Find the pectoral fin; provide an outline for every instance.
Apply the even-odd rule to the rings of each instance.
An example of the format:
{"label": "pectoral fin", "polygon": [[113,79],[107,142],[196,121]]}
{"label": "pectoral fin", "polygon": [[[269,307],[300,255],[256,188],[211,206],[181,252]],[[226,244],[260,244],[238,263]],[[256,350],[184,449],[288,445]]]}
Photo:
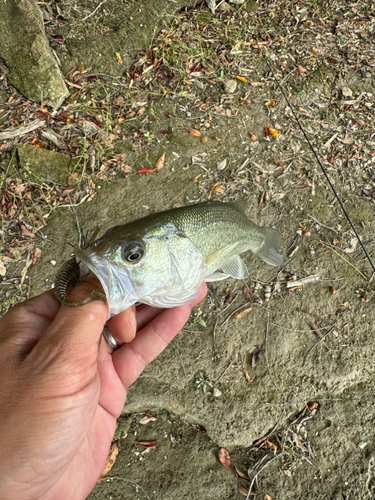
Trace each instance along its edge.
{"label": "pectoral fin", "polygon": [[204,278],[204,281],[207,282],[219,281],[230,277],[230,275],[218,271],[215,272],[208,275]]}
{"label": "pectoral fin", "polygon": [[244,279],[248,277],[249,273],[246,265],[240,256],[236,255],[228,260],[225,264],[221,266],[222,271],[227,274],[236,279]]}
{"label": "pectoral fin", "polygon": [[208,256],[206,258],[206,263],[209,268],[214,270],[219,268],[221,262],[226,259],[227,256],[234,252],[238,244],[237,243],[233,243],[228,245],[224,245]]}

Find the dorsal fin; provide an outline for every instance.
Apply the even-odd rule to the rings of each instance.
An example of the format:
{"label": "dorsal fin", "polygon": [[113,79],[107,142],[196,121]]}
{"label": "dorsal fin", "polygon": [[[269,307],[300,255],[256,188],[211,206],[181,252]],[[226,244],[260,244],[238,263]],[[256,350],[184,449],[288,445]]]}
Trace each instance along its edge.
{"label": "dorsal fin", "polygon": [[240,212],[242,214],[246,215],[247,201],[245,200],[239,200],[241,201],[233,202],[232,204],[236,210]]}

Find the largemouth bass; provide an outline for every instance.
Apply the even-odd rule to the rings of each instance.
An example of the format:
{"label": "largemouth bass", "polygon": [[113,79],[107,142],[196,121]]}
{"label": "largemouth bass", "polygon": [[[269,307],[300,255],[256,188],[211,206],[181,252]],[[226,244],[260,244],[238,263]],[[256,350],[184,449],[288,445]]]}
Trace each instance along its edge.
{"label": "largemouth bass", "polygon": [[66,263],[58,274],[55,286],[55,294],[60,302],[70,305],[78,305],[101,298],[100,292],[95,292],[84,301],[77,303],[71,302],[67,297],[67,288],[76,281],[80,273],[78,266],[83,264],[97,276],[101,283],[108,303],[111,316],[115,315],[137,302],[163,308],[173,307],[191,302],[198,296],[202,282],[216,281],[230,277],[241,279],[248,277],[248,269],[239,255],[249,249],[267,264],[278,266],[282,264],[282,257],[279,253],[281,234],[277,229],[260,227],[245,216],[246,202],[229,203],[215,202],[206,202],[186,207],[183,207],[153,214],[126,224],[113,227],[86,248],[75,248],[76,257]]}

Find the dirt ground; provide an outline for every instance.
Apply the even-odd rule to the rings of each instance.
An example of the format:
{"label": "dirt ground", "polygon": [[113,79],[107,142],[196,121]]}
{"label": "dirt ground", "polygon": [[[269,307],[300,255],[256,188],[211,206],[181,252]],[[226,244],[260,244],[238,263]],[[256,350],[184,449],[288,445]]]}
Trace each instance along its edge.
{"label": "dirt ground", "polygon": [[[55,115],[46,107],[27,102],[7,83],[5,72],[0,81],[0,132],[28,120],[43,118],[62,141],[59,147],[47,140],[42,129],[0,144],[3,219],[0,292],[2,310],[51,286],[58,267],[70,256],[69,242],[78,240],[73,204],[82,230],[104,229],[160,210],[211,199],[224,201],[247,200],[249,218],[261,225],[274,226],[282,231],[283,267],[274,269],[247,253],[244,257],[251,274],[246,281],[229,280],[211,285],[206,299],[195,308],[187,325],[167,349],[129,389],[128,398],[113,442],[120,450],[113,468],[97,485],[88,499],[241,499],[254,492],[262,499],[375,499],[374,384],[374,283],[369,263],[275,81],[276,74],[372,259],[374,255],[375,132],[373,123],[375,82],[374,5],[369,2],[284,1],[221,5],[214,17],[204,3],[162,18],[160,31],[137,25],[130,50],[117,45],[119,10],[123,4],[127,24],[140,4],[147,12],[147,2],[128,1],[106,4],[84,24],[80,20],[91,11],[84,2],[74,4],[63,1],[50,4],[54,16],[46,27],[70,85],[71,97]],[[69,187],[57,185],[37,175],[26,159],[22,165],[16,151],[21,143],[68,155],[70,161]],[[164,167],[154,170],[156,162],[165,153]],[[89,48],[95,34],[97,43]]]}

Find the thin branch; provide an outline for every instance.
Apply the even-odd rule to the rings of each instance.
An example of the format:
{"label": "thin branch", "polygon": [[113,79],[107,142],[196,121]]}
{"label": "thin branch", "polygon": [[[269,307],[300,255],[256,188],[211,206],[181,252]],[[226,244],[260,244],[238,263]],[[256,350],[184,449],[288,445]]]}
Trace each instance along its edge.
{"label": "thin branch", "polygon": [[91,14],[87,15],[86,17],[81,20],[84,21],[88,19],[93,16],[104,3],[106,3],[107,0],[103,0],[94,10]]}

